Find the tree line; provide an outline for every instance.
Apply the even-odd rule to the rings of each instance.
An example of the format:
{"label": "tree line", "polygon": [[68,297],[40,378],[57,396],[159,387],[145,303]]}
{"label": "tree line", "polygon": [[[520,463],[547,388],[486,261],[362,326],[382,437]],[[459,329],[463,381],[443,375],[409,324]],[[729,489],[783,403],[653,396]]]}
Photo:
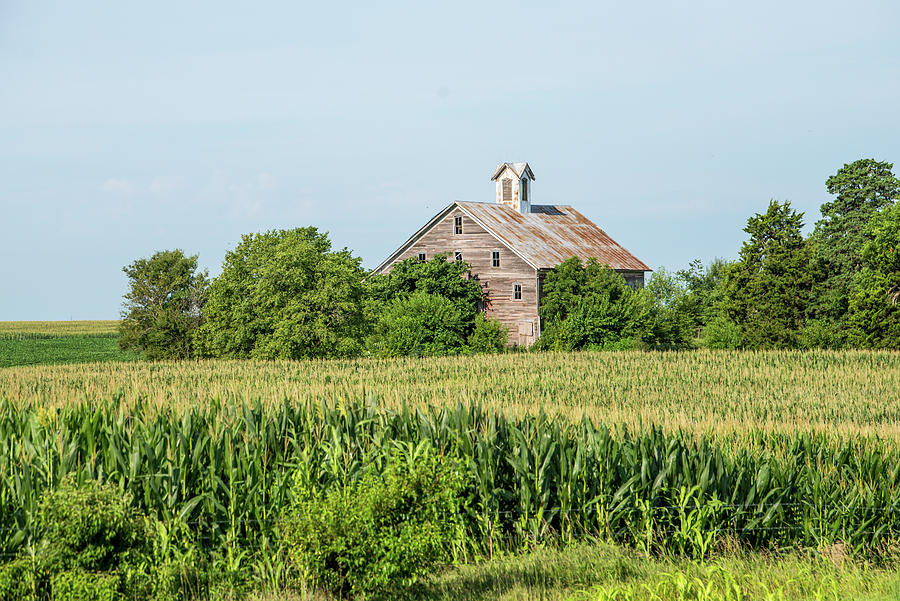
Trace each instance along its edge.
{"label": "tree line", "polygon": [[[804,214],[793,209],[789,202],[770,201],[766,211],[749,217],[744,232],[748,235],[735,261],[691,262],[687,268],[672,273],[660,267],[643,288],[631,289],[620,275],[593,259],[583,262],[574,256],[549,272],[544,281],[540,313],[544,329],[533,349],[726,348],[900,348],[900,181],[893,175],[891,163],[862,159],[843,166],[825,182],[832,200],[821,205],[821,216],[810,235],[803,236]],[[309,227],[244,235],[238,245],[226,254],[221,275],[213,279],[198,269],[198,260],[179,249],[162,251],[123,268],[130,285],[123,302],[120,345],[152,359],[202,357],[282,359],[370,356],[431,355],[501,351],[507,348],[508,332],[497,320],[484,317],[485,295],[469,264],[439,255],[424,263],[411,258],[400,262],[386,275],[367,272],[349,249],[334,250],[326,233]]]}

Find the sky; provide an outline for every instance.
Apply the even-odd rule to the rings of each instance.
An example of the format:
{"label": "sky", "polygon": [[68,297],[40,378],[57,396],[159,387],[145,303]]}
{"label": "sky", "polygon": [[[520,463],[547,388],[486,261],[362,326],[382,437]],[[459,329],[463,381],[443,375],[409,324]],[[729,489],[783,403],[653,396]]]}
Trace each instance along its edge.
{"label": "sky", "polygon": [[868,157],[900,164],[900,3],[894,1],[734,2],[244,2],[53,2],[0,0],[0,320],[117,319],[127,284],[122,267],[157,250],[182,248],[214,276],[243,233],[312,225],[328,232],[335,248],[349,248],[372,268],[452,200],[494,201],[492,174],[498,162],[528,161],[534,172],[533,203],[573,205],[649,266],[678,270],[694,259],[736,258],[748,216],[764,211],[770,199],[789,200],[813,225],[828,197],[824,181],[845,163]]}

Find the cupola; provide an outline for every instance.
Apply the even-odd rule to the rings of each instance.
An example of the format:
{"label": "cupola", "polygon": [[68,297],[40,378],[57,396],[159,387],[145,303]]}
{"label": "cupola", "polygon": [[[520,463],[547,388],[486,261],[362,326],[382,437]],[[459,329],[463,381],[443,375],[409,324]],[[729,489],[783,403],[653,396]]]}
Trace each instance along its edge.
{"label": "cupola", "polygon": [[521,213],[530,213],[533,196],[532,191],[532,183],[535,178],[531,169],[527,163],[523,162],[516,163],[502,163],[498,165],[492,178],[496,183],[496,202],[508,206]]}

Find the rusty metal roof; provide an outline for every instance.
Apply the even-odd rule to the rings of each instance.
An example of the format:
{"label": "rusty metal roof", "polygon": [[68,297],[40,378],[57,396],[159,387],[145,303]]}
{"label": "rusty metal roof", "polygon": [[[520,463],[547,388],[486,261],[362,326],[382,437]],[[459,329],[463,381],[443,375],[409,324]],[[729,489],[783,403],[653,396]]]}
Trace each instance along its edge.
{"label": "rusty metal roof", "polygon": [[523,214],[508,206],[502,204],[458,201],[454,203],[481,225],[537,269],[549,269],[573,256],[586,260],[593,257],[615,270],[652,271],[649,267],[616,242],[593,222],[570,206],[560,205],[531,205],[531,213]]}

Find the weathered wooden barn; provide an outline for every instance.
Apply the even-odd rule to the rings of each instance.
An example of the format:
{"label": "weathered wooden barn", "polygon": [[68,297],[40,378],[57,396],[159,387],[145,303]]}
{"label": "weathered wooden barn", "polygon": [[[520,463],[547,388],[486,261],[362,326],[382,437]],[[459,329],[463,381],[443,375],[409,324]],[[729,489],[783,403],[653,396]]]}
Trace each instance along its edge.
{"label": "weathered wooden barn", "polygon": [[650,268],[611,238],[593,222],[570,206],[533,204],[532,183],[536,177],[527,163],[501,163],[491,179],[496,182],[496,199],[494,203],[455,201],[439,212],[375,269],[375,273],[387,273],[397,261],[412,257],[424,261],[440,253],[468,262],[487,293],[486,313],[498,319],[510,329],[510,343],[530,346],[541,332],[539,310],[542,282],[548,270],[574,255],[584,260],[593,257],[620,273],[631,287],[643,285],[644,275]]}

